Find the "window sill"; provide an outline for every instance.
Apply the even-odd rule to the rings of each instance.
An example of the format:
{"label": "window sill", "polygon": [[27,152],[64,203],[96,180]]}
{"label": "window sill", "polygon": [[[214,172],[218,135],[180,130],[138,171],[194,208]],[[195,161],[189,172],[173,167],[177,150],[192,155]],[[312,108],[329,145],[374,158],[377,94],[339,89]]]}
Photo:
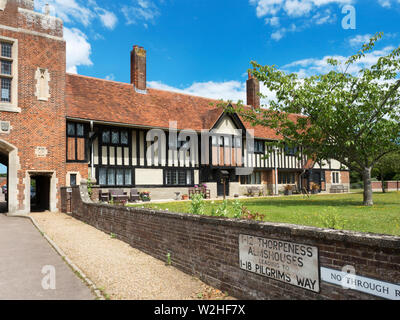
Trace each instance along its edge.
{"label": "window sill", "polygon": [[21,112],[21,108],[20,108],[15,105],[8,103],[1,103],[0,101],[0,111],[8,112],[12,112],[19,113]]}

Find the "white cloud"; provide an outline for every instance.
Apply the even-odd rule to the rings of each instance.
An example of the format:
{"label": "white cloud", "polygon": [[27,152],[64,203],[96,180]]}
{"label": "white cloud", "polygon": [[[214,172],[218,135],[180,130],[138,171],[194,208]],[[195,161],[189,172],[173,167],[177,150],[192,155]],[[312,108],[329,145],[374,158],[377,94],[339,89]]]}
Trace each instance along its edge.
{"label": "white cloud", "polygon": [[90,66],[93,64],[90,58],[91,50],[91,46],[88,40],[86,35],[80,30],[76,28],[71,28],[64,27],[64,37],[66,41],[66,52],[67,68],[67,72],[74,73],[78,73],[77,66]]}
{"label": "white cloud", "polygon": [[336,21],[336,15],[332,13],[330,9],[328,9],[323,12],[319,12],[312,17],[312,20],[315,24],[320,25],[328,23],[332,23]]}
{"label": "white cloud", "polygon": [[97,17],[106,28],[113,29],[117,22],[117,18],[115,14],[105,9],[98,6],[95,0],[90,0],[86,1],[82,0],[35,0],[35,6],[36,10],[43,12],[47,3],[50,9],[50,14],[59,17],[66,23],[80,23],[86,27]]}
{"label": "white cloud", "polygon": [[[45,12],[46,4],[49,4],[50,14],[61,18],[68,27],[64,27],[64,38],[66,41],[66,50],[67,72],[74,73],[78,73],[78,66],[91,66],[93,64],[90,58],[91,52],[91,47],[86,34],[74,26],[81,23],[86,28],[92,23],[94,19],[98,19],[106,29],[114,29],[118,21],[117,17],[114,13],[99,6],[95,0],[35,0],[35,10]],[[93,39],[103,39],[102,35],[96,32]]]}
{"label": "white cloud", "polygon": [[271,39],[278,41],[284,37],[286,33],[290,32],[294,32],[299,30],[295,24],[293,24],[288,28],[286,28],[284,27],[276,31],[271,34]]}
{"label": "white cloud", "polygon": [[[170,86],[159,81],[149,81],[147,84],[149,88],[151,88],[169,91],[203,97],[215,99],[231,100],[234,102],[241,100],[246,104],[246,82],[233,81],[217,82],[212,81],[204,82],[196,82],[188,87],[182,89]],[[266,103],[268,99],[275,99],[275,95],[266,88],[261,83],[261,92],[268,98],[262,103]]]}
{"label": "white cloud", "polygon": [[270,24],[271,26],[276,27],[280,26],[280,18],[278,17],[274,17],[270,18],[266,18],[265,21],[266,24]]}
{"label": "white cloud", "polygon": [[308,1],[296,0],[287,0],[284,4],[284,9],[288,15],[289,16],[297,17],[306,15],[307,14],[312,10],[313,6],[312,2]]}
{"label": "white cloud", "polygon": [[391,7],[391,0],[378,0],[378,2],[382,7],[389,8]]}
{"label": "white cloud", "polygon": [[271,38],[276,41],[280,41],[278,40],[282,39],[286,32],[286,29],[281,29],[276,31],[271,34]]}
{"label": "white cloud", "polygon": [[102,23],[106,28],[110,29],[114,29],[116,25],[118,20],[115,14],[114,13],[101,8],[97,8],[96,10]]}
{"label": "white cloud", "polygon": [[153,1],[149,0],[134,0],[132,5],[125,5],[121,8],[121,12],[122,12],[125,18],[128,25],[132,24],[136,24],[140,22],[144,22],[145,27],[148,26],[146,22],[150,22],[154,23],[156,17],[160,16],[160,12],[157,6]]}
{"label": "white cloud", "polygon": [[[302,30],[311,26],[312,24],[319,25],[335,22],[337,18],[335,14],[333,14],[329,7],[323,10],[322,7],[335,4],[338,5],[350,4],[357,0],[249,0],[250,4],[256,7],[256,14],[258,18],[264,18],[266,23],[270,25],[273,29],[271,35],[271,39],[278,41],[284,37],[287,33]],[[282,28],[278,29],[282,23],[281,20],[288,20],[290,19],[297,19],[296,25],[302,26],[299,28]]]}
{"label": "white cloud", "polygon": [[[295,61],[284,66],[280,69],[290,72],[294,72],[298,73],[299,77],[303,77],[312,75],[320,73],[326,73],[332,70],[334,68],[326,62],[328,58],[332,58],[337,60],[343,64],[349,58],[339,55],[334,55],[330,56],[326,56],[322,58],[311,58]],[[395,48],[392,46],[388,46],[380,50],[376,50],[372,52],[366,53],[364,57],[363,57],[349,68],[347,72],[354,74],[358,73],[362,68],[369,67],[376,63],[380,57],[388,54]]]}
{"label": "white cloud", "polygon": [[357,46],[361,45],[365,43],[368,43],[370,39],[373,36],[370,34],[367,34],[363,35],[357,35],[351,38],[350,38],[349,42],[350,46],[354,47]]}
{"label": "white cloud", "polygon": [[250,4],[256,7],[256,13],[259,18],[266,16],[276,16],[279,12],[285,13],[289,16],[295,17],[304,16],[317,9],[322,6],[333,4],[340,4],[338,5],[350,4],[354,2],[354,0],[249,0]]}

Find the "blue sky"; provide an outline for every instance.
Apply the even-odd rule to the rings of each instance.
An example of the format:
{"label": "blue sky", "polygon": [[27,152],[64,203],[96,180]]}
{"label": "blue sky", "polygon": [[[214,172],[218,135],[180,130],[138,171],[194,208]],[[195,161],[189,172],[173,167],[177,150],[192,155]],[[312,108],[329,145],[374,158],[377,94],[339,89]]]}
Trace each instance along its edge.
{"label": "blue sky", "polygon": [[[51,14],[62,18],[64,22],[64,34],[67,44],[67,67],[69,72],[123,82],[130,82],[130,51],[135,43],[147,49],[147,72],[148,86],[219,99],[234,100],[245,100],[245,82],[251,60],[270,65],[274,64],[286,71],[297,72],[301,75],[326,71],[326,57],[333,56],[341,59],[356,52],[363,42],[378,31],[385,32],[384,39],[380,41],[375,52],[366,56],[360,65],[371,65],[381,56],[400,44],[400,0],[188,0],[35,0],[35,9],[43,13],[47,2]],[[347,15],[342,13],[342,8],[347,5],[355,7],[356,21],[355,29],[342,29],[342,19]],[[262,88],[263,93],[273,98],[273,94]],[[4,172],[4,168],[0,166],[0,172]]]}
{"label": "blue sky", "polygon": [[[399,22],[400,14],[400,0],[189,0],[35,0],[37,11],[43,12],[45,4],[49,2],[50,12],[64,20],[64,36],[67,42],[67,67],[70,72],[124,82],[130,82],[130,51],[135,43],[147,49],[147,86],[214,98],[236,100],[245,98],[245,82],[250,61],[255,60],[262,64],[274,64],[287,71],[298,72],[302,75],[326,70],[324,59],[329,56],[345,57],[357,51],[363,42],[378,31],[383,31],[386,35],[376,48],[380,50],[366,57],[365,64],[373,63],[381,55],[398,46],[400,38]],[[342,29],[342,19],[347,15],[341,11],[346,4],[355,7],[356,29]]]}

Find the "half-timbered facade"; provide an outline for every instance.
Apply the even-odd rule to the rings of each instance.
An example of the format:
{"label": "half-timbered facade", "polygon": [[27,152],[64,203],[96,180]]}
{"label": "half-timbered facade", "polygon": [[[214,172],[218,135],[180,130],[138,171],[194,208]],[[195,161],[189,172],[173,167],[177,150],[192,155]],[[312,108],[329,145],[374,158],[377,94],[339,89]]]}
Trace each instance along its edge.
{"label": "half-timbered facade", "polygon": [[[332,184],[349,184],[349,172],[335,160],[322,164],[315,163],[301,154],[301,150],[275,150],[266,143],[278,138],[272,129],[259,126],[253,127],[235,114],[226,114],[215,100],[148,88],[146,86],[146,50],[135,45],[131,53],[131,83],[109,81],[66,73],[66,44],[63,35],[63,22],[58,18],[34,11],[34,0],[2,0],[0,4],[0,86],[0,163],[7,167],[8,213],[25,214],[35,209],[55,211],[60,210],[60,187],[79,184],[81,179],[91,178],[102,188],[136,188],[150,190],[153,199],[173,199],[177,193],[188,194],[188,187],[204,183],[211,192],[211,196],[245,194],[250,186],[257,186],[270,193],[275,193],[287,184],[308,188],[311,182],[318,183],[322,190],[329,191]],[[247,105],[255,107],[260,106],[258,80],[250,78],[247,82]]]}
{"label": "half-timbered facade", "polygon": [[[318,164],[308,159],[302,152],[301,147],[293,149],[288,148],[276,149],[267,143],[279,138],[273,130],[259,126],[254,127],[244,122],[237,114],[225,113],[218,101],[182,94],[147,88],[145,84],[146,71],[146,50],[135,45],[131,53],[131,84],[92,78],[78,75],[67,74],[67,130],[76,131],[77,125],[82,126],[80,133],[85,132],[85,136],[80,138],[75,133],[67,140],[68,160],[75,157],[78,162],[87,159],[81,173],[83,177],[89,168],[88,174],[103,188],[127,188],[134,187],[151,191],[154,198],[174,198],[175,192],[187,193],[187,188],[206,183],[213,196],[223,195],[223,184],[227,195],[245,195],[249,187],[257,186],[263,189],[265,194],[280,191],[287,185],[309,189],[312,182],[320,186],[321,191],[328,191],[332,183],[349,183],[348,172],[341,164],[333,160],[324,164]],[[259,105],[258,86],[257,80],[250,77],[247,83],[248,104]]]}

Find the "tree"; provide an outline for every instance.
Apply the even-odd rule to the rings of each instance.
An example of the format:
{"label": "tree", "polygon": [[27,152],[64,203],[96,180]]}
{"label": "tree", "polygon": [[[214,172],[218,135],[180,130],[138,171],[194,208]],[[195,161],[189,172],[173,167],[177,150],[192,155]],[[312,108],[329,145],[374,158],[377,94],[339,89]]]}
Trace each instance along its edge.
{"label": "tree", "polygon": [[377,175],[380,180],[382,184],[382,192],[385,192],[385,181],[394,177],[396,174],[400,173],[400,153],[392,153],[386,155],[379,160],[376,164],[374,168],[374,173]]}
{"label": "tree", "polygon": [[[267,107],[253,108],[245,108],[240,105],[233,107],[243,118],[255,125],[261,125],[274,128],[281,139],[277,144],[293,146],[300,145],[308,156],[319,159],[336,159],[349,168],[362,174],[364,187],[364,205],[373,206],[371,175],[371,171],[381,158],[388,154],[400,150],[400,108],[399,104],[400,70],[400,47],[385,56],[380,57],[374,65],[353,71],[358,68],[356,64],[369,52],[373,50],[376,42],[382,37],[383,33],[377,33],[360,51],[343,62],[332,58],[326,59],[331,68],[329,72],[300,79],[297,74],[281,71],[275,66],[262,66],[256,62],[252,62],[253,67],[252,74],[269,89],[276,93],[276,99],[268,101]],[[268,99],[261,94],[261,98]]]}

